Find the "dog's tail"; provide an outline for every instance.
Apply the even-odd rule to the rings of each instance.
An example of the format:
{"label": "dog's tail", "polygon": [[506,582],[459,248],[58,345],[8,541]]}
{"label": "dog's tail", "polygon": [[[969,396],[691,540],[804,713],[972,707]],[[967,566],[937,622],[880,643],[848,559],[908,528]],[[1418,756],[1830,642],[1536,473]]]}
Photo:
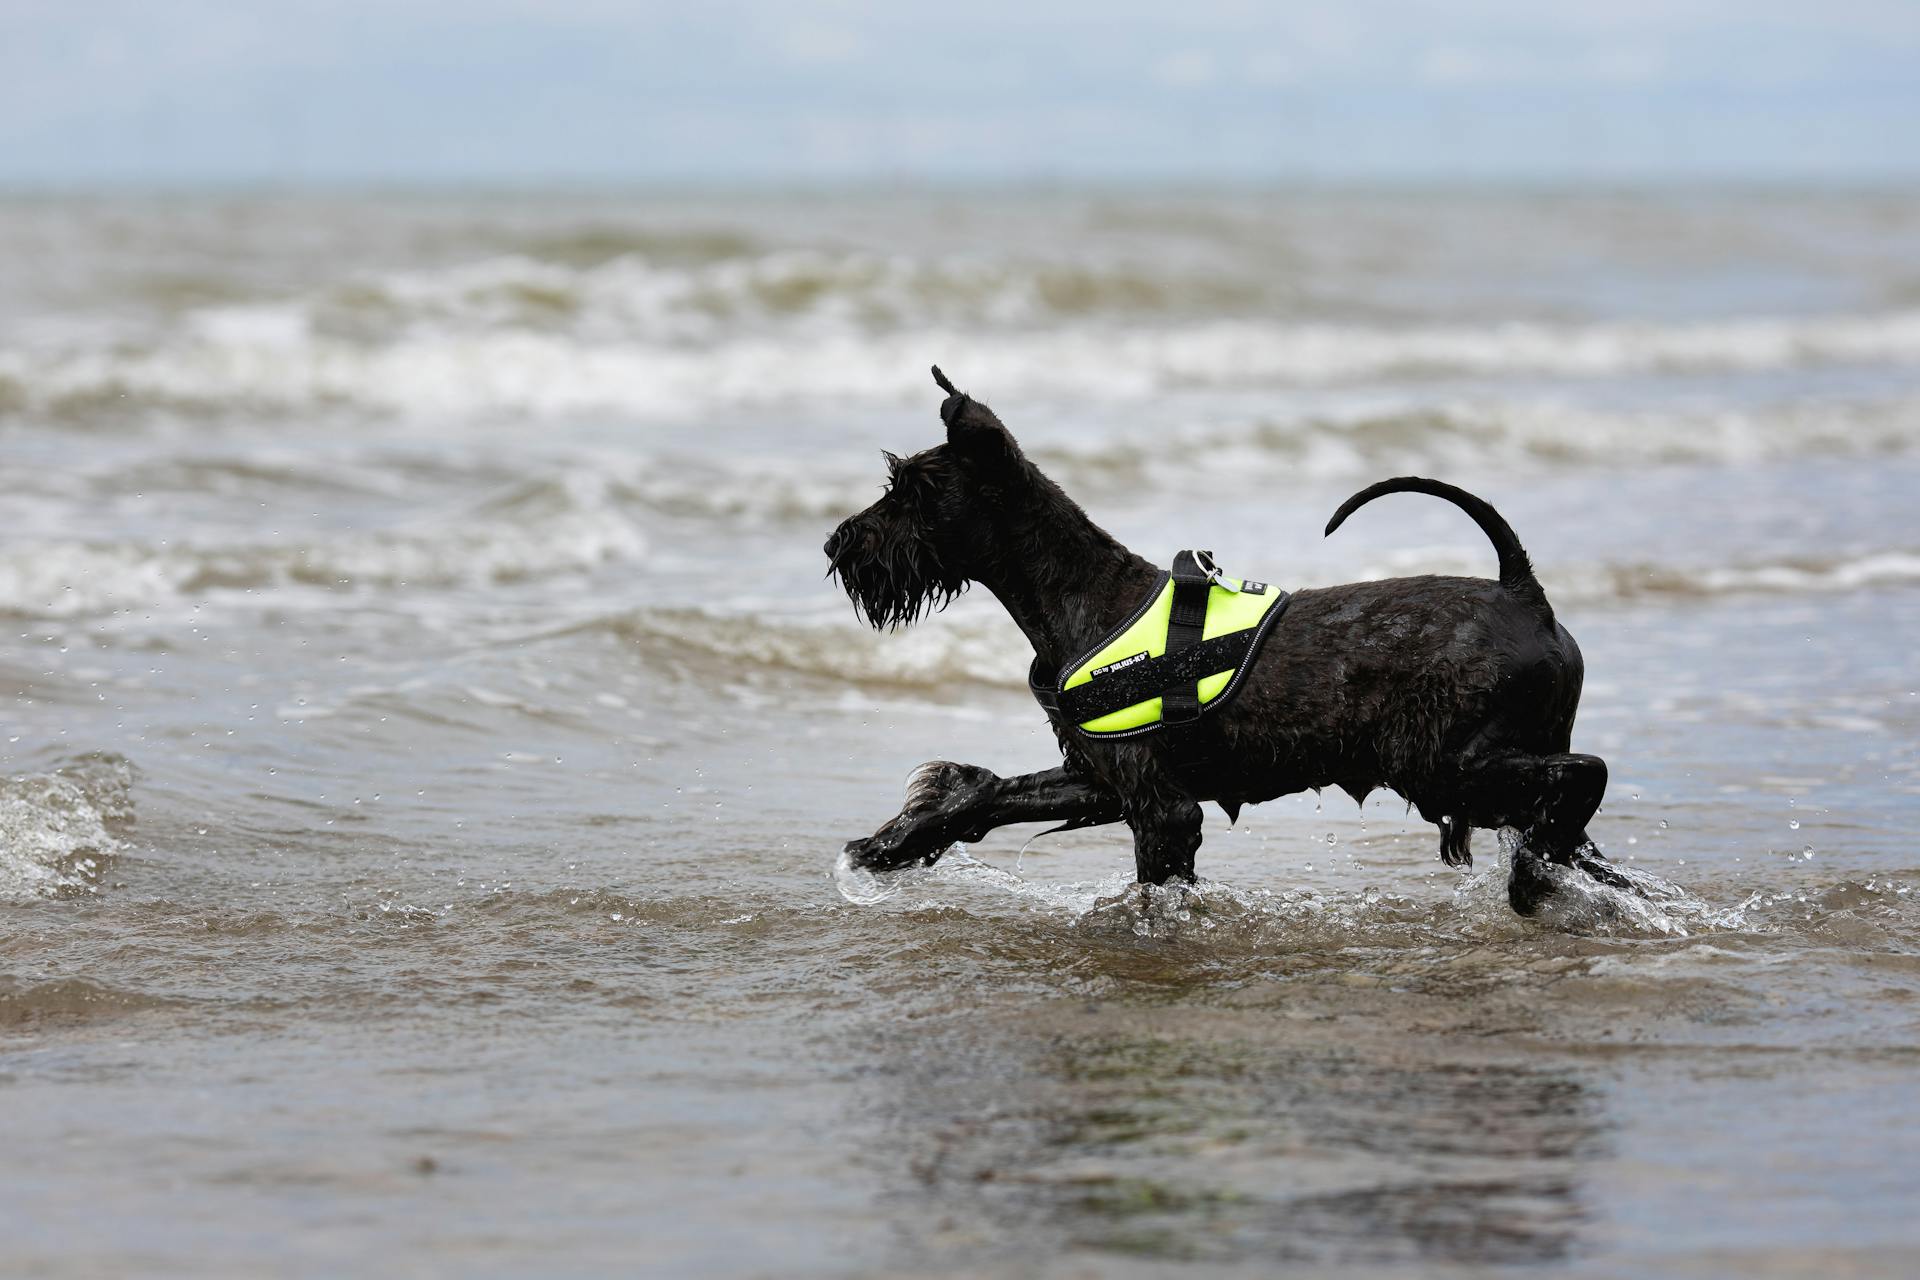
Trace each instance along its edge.
{"label": "dog's tail", "polygon": [[1445,499],[1464,510],[1490,539],[1498,554],[1500,583],[1509,593],[1531,605],[1550,623],[1553,614],[1528,555],[1509,525],[1491,504],[1453,485],[1427,478],[1406,476],[1386,480],[1367,487],[1345,500],[1326,525],[1325,534],[1330,536],[1354,512],[1373,499],[1395,492],[1416,492]]}

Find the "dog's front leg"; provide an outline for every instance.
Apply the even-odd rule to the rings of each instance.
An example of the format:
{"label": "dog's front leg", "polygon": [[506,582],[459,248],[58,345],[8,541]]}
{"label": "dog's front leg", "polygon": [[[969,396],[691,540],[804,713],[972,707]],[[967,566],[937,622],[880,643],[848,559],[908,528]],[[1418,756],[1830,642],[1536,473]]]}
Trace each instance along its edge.
{"label": "dog's front leg", "polygon": [[1195,879],[1195,857],[1202,840],[1203,815],[1199,803],[1184,795],[1144,798],[1128,806],[1127,820],[1134,836],[1137,880],[1147,884],[1165,884],[1175,880],[1191,882]]}
{"label": "dog's front leg", "polygon": [[871,870],[889,870],[916,864],[931,865],[955,842],[979,840],[995,828],[1013,823],[1045,821],[1089,827],[1122,820],[1122,807],[1112,793],[1091,780],[1061,767],[1003,779],[983,767],[939,760],[921,766],[909,780],[906,802],[901,812],[870,837],[847,843],[846,850],[856,864]]}

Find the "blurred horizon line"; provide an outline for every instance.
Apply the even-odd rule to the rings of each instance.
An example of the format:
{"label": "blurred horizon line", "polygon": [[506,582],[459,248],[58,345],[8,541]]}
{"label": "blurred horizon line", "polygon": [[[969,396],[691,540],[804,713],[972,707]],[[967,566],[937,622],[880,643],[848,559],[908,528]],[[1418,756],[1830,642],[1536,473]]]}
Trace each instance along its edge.
{"label": "blurred horizon line", "polygon": [[365,178],[212,177],[182,178],[0,179],[0,200],[116,197],[435,196],[521,197],[552,195],[580,197],[671,196],[946,196],[984,192],[1009,196],[1084,195],[1322,195],[1410,193],[1516,195],[1676,195],[1726,192],[1798,194],[1909,194],[1920,190],[1920,169],[1910,171],[1863,173],[1642,173],[1310,175],[1003,175],[972,177],[926,175],[606,177],[569,175],[504,177]]}

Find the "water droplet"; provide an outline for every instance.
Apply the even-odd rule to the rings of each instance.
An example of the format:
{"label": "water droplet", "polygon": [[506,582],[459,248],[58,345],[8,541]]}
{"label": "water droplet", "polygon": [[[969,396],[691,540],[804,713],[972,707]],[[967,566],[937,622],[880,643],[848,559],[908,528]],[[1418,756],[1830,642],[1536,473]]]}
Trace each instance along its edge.
{"label": "water droplet", "polygon": [[1662,819],[1659,824],[1660,829],[1669,829],[1669,824],[1668,820]]}
{"label": "water droplet", "polygon": [[1326,834],[1326,843],[1330,846],[1337,845],[1337,837],[1336,833],[1330,832]]}
{"label": "water droplet", "polygon": [[1797,820],[1790,820],[1789,825],[1790,830],[1799,830],[1802,824]]}

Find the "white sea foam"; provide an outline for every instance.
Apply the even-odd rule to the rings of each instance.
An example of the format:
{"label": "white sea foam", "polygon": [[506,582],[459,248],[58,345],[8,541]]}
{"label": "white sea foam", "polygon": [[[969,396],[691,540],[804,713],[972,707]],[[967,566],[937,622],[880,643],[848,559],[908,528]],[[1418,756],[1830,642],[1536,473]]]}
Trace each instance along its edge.
{"label": "white sea foam", "polygon": [[[280,587],[352,590],[501,583],[573,573],[645,556],[647,541],[631,520],[615,511],[588,509],[517,521],[467,521],[290,543],[191,546],[134,541],[43,540],[0,547],[0,613],[49,618],[83,617],[232,592],[251,592],[267,600]],[[1030,655],[1020,635],[997,612],[960,609],[895,633],[878,634],[845,616],[747,614],[716,608],[635,608],[569,627],[617,633],[674,661],[709,661],[732,672],[784,671],[873,684],[935,687],[963,681],[1021,689]],[[1685,566],[1648,562],[1558,564],[1540,572],[1551,598],[1564,606],[1619,603],[1638,599],[1817,594],[1920,584],[1920,550],[1884,549],[1853,554],[1728,565]],[[1398,550],[1350,576],[1358,580],[1427,574],[1485,577],[1489,567],[1483,548],[1428,548]],[[1303,578],[1289,584],[1295,589],[1331,584]]]}
{"label": "white sea foam", "polygon": [[[1808,556],[1778,561],[1715,566],[1678,566],[1660,562],[1572,563],[1542,568],[1539,573],[1551,599],[1568,604],[1606,604],[1648,597],[1714,597],[1755,594],[1814,594],[1855,590],[1865,587],[1920,584],[1920,553],[1898,548],[1835,556]],[[1367,579],[1430,573],[1485,577],[1489,568],[1483,550],[1410,549],[1391,554],[1383,562],[1369,566],[1356,576]]]}
{"label": "white sea foam", "polygon": [[[611,507],[456,518],[447,522],[277,543],[193,544],[139,540],[33,540],[0,547],[0,613],[52,618],[81,617],[228,592],[266,593],[285,586],[342,590],[505,583],[579,572],[645,557],[648,542],[632,518]],[[967,681],[1021,688],[1028,656],[1020,636],[998,613],[961,610],[895,633],[877,634],[848,618],[736,614],[723,608],[647,608],[611,614],[583,624],[668,648],[682,657],[704,655],[735,667],[776,669],[860,681],[914,685]],[[1920,584],[1920,551],[1892,548],[1845,554],[1696,567],[1658,562],[1560,563],[1540,571],[1551,598],[1564,605],[1598,605],[1658,597],[1707,598],[1755,594],[1813,594]],[[1359,580],[1427,574],[1485,577],[1489,566],[1483,547],[1403,548],[1341,580]],[[1303,577],[1289,584],[1294,589],[1332,584]]]}
{"label": "white sea foam", "polygon": [[851,621],[821,618],[775,618],[702,609],[642,609],[599,620],[589,626],[611,630],[660,653],[663,661],[697,661],[737,675],[759,669],[826,677],[833,680],[932,688],[960,681],[1023,688],[1030,653],[1019,633],[1005,619],[991,616],[951,617],[893,633],[876,633]]}
{"label": "white sea foam", "polygon": [[1688,462],[1746,463],[1808,455],[1866,455],[1900,452],[1920,446],[1920,398],[1901,396],[1864,402],[1787,403],[1754,408],[1663,406],[1657,411],[1603,410],[1553,399],[1426,398],[1403,395],[1368,395],[1347,405],[1284,417],[1206,422],[1153,435],[1043,443],[1030,450],[1048,471],[1073,480],[1120,474],[1131,484],[1153,479],[1161,462],[1204,463],[1215,473],[1282,472],[1290,477],[1359,475],[1391,469],[1575,465],[1631,465]]}
{"label": "white sea foam", "polygon": [[288,413],[338,406],[401,416],[555,416],[607,412],[646,417],[783,403],[923,402],[929,353],[964,369],[969,382],[1003,396],[1053,395],[1098,401],[1150,397],[1178,388],[1306,387],[1409,376],[1545,375],[1587,379],[1643,371],[1769,370],[1844,363],[1920,364],[1920,311],[1666,323],[1361,324],[1181,313],[1179,307],[1093,307],[1094,318],[1066,322],[1078,294],[1036,268],[794,251],[684,268],[625,258],[581,268],[517,258],[373,277],[290,300],[194,310],[159,336],[55,342],[0,351],[0,409],[79,416],[149,411]]}
{"label": "white sea foam", "polygon": [[643,536],[629,520],[612,510],[581,510],[521,521],[475,519],[278,544],[193,545],[173,542],[57,540],[12,543],[0,549],[0,612],[42,617],[72,617],[134,609],[176,599],[297,584],[333,590],[500,583],[584,570],[612,561],[638,558],[646,548]]}

